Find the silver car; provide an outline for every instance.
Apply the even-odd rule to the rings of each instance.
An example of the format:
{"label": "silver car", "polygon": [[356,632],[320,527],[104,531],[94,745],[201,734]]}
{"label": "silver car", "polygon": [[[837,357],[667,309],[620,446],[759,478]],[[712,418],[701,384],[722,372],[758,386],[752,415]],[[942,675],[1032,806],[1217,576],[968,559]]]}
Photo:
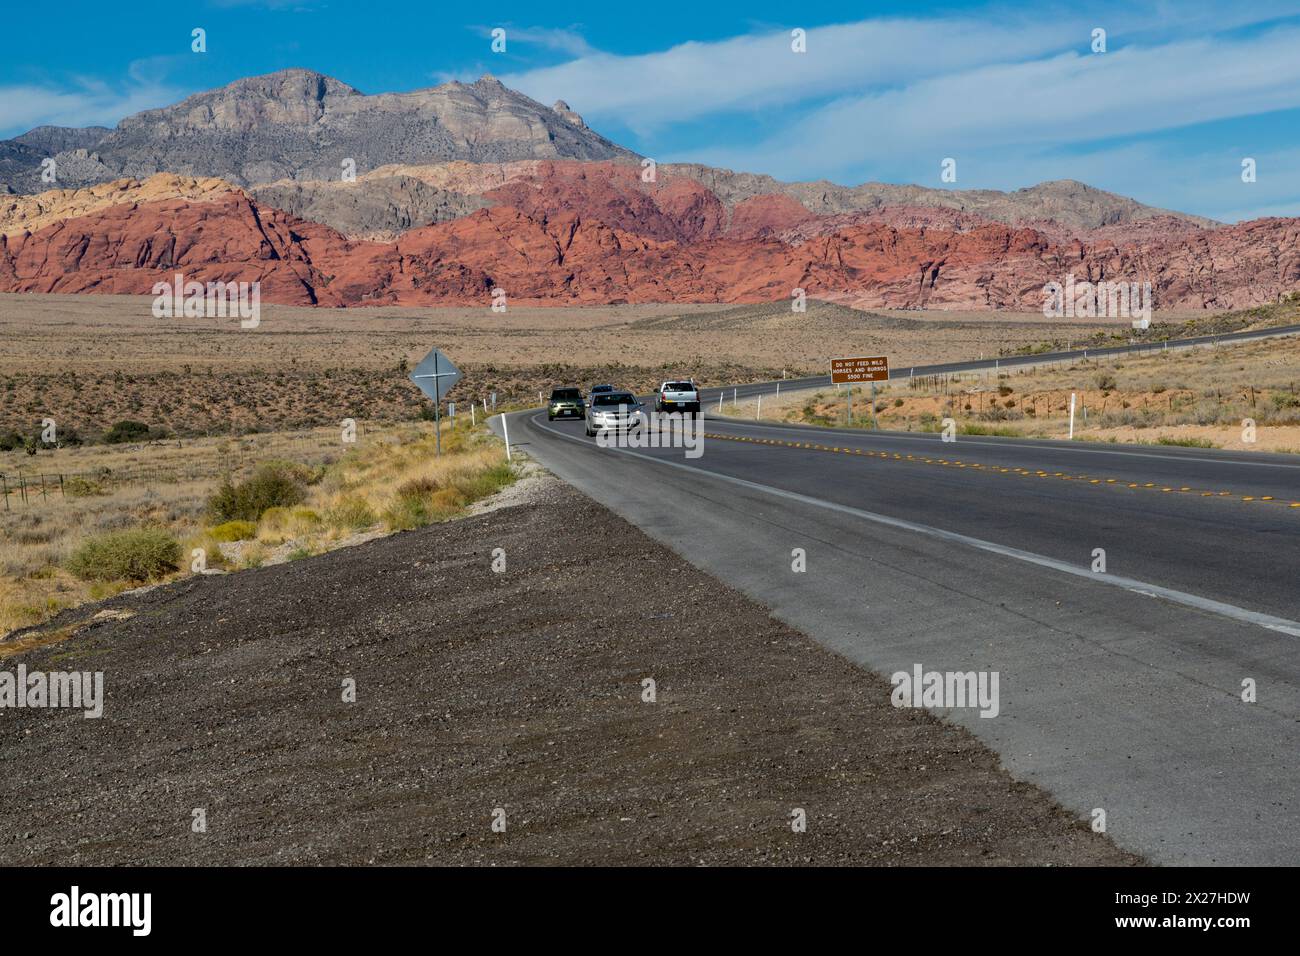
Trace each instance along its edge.
{"label": "silver car", "polygon": [[589,437],[601,430],[626,430],[641,422],[643,418],[643,405],[633,394],[626,392],[599,392],[590,396],[585,431]]}

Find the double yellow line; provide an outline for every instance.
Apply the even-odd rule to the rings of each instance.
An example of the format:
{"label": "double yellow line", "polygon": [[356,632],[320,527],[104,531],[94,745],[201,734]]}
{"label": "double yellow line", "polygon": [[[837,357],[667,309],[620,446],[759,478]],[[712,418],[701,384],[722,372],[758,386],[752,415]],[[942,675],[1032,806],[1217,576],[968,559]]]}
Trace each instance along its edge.
{"label": "double yellow line", "polygon": [[729,435],[705,432],[706,438],[868,457],[884,460],[972,470],[987,474],[996,474],[1028,478],[1052,479],[1087,483],[1091,485],[1124,487],[1136,490],[1148,490],[1162,493],[1187,494],[1243,502],[1265,502],[1281,504],[1294,509],[1300,509],[1300,502],[1272,496],[1238,495],[1230,491],[1215,491],[1196,489],[1189,486],[1175,486],[1154,482],[1129,482],[1114,478],[1102,478],[1089,475],[1005,467],[945,458],[936,458],[825,445],[814,443]]}

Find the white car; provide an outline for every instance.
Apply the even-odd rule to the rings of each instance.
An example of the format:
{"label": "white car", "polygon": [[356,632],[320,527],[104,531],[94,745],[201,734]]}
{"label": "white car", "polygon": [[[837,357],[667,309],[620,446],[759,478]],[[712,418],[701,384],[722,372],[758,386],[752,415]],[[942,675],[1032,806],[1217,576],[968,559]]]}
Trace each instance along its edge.
{"label": "white car", "polygon": [[606,430],[620,431],[633,427],[641,421],[643,404],[633,395],[627,392],[601,392],[592,395],[587,411],[586,434],[592,437],[597,431]]}
{"label": "white car", "polygon": [[655,407],[656,412],[684,412],[698,414],[700,410],[699,392],[693,380],[662,381],[656,396]]}

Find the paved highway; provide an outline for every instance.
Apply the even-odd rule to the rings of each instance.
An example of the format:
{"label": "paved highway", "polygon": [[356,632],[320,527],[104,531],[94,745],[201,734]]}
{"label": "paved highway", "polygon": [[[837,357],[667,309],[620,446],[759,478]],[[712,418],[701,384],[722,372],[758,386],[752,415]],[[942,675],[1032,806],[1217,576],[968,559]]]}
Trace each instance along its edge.
{"label": "paved highway", "polygon": [[[1300,462],[1287,456],[970,437],[946,444],[938,436],[767,425],[709,418],[701,457],[687,458],[682,449],[599,448],[577,422],[548,423],[542,411],[511,415],[512,442],[560,476],[829,647],[886,676],[900,670],[998,671],[1001,712],[989,720],[966,708],[944,712],[994,747],[1014,774],[1043,786],[1074,812],[1089,819],[1104,810],[1107,830],[1121,844],[1163,863],[1300,864],[1300,605]],[[792,570],[794,548],[806,552],[807,571]],[[1105,550],[1105,573],[1094,571],[1095,548]],[[1243,682],[1254,682],[1256,702],[1243,702]]]}
{"label": "paved highway", "polygon": [[[1286,325],[1230,333],[1176,339],[1158,343],[1143,343],[1094,349],[1084,349],[919,366],[896,366],[891,369],[891,378],[895,381],[913,376],[933,375],[1018,368],[1057,363],[1075,362],[1115,355],[1145,355],[1190,348],[1200,348],[1300,334],[1300,325]],[[741,398],[776,392],[778,383],[773,381],[700,389],[702,404],[713,408],[721,397],[724,401],[734,396]],[[783,391],[829,387],[832,383],[829,375],[782,380],[779,384]]]}

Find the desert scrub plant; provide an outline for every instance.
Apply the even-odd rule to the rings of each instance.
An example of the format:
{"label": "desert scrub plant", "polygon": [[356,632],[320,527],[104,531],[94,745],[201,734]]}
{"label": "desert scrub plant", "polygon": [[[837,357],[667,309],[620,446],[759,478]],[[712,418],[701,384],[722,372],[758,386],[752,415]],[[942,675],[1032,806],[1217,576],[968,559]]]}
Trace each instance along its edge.
{"label": "desert scrub plant", "polygon": [[409,480],[398,487],[395,498],[385,509],[382,516],[385,525],[391,530],[411,530],[428,524],[435,520],[436,512],[434,497],[444,490],[442,485],[434,478],[426,476]]}
{"label": "desert scrub plant", "polygon": [[432,523],[435,519],[435,511],[430,495],[412,494],[399,494],[383,511],[382,518],[384,525],[390,530],[398,531],[415,529]]}
{"label": "desert scrub plant", "polygon": [[321,529],[323,522],[319,513],[309,507],[301,506],[290,508],[279,506],[267,509],[262,515],[258,523],[257,532],[258,539],[268,544],[274,545],[313,533]]}
{"label": "desert scrub plant", "polygon": [[78,578],[89,581],[103,581],[126,580],[134,582],[143,582],[162,577],[177,570],[181,554],[180,544],[168,531],[156,528],[139,528],[94,536],[82,543],[68,559],[67,569]]}
{"label": "desert scrub plant", "polygon": [[1023,437],[1023,432],[1018,429],[1007,427],[990,426],[974,423],[962,423],[959,427],[959,432],[966,435],[981,436],[1016,437]]}
{"label": "desert scrub plant", "polygon": [[151,440],[156,440],[168,437],[166,430],[162,428],[154,428],[145,423],[132,420],[123,420],[115,423],[105,432],[102,439],[105,444],[118,444]]}
{"label": "desert scrub plant", "polygon": [[376,515],[365,499],[355,496],[344,496],[324,513],[324,522],[331,528],[342,531],[359,531],[370,527],[376,523]]}
{"label": "desert scrub plant", "polygon": [[1215,448],[1219,446],[1210,439],[1198,437],[1185,437],[1161,436],[1157,438],[1156,443],[1160,445],[1202,448]]}
{"label": "desert scrub plant", "polygon": [[66,479],[64,483],[64,492],[67,496],[77,498],[103,496],[111,493],[99,479],[78,475],[74,475]]}
{"label": "desert scrub plant", "polygon": [[311,474],[309,470],[289,463],[271,461],[262,463],[249,478],[236,484],[227,479],[209,499],[208,510],[213,521],[219,523],[237,520],[256,522],[266,510],[275,507],[291,507],[302,503],[307,495],[307,480]]}
{"label": "desert scrub plant", "polygon": [[219,541],[208,532],[203,532],[186,539],[183,543],[183,553],[195,557],[194,552],[197,550],[202,552],[202,567],[209,568],[226,568],[228,563]]}
{"label": "desert scrub plant", "polygon": [[495,493],[513,482],[516,476],[513,466],[506,462],[500,462],[477,470],[452,474],[448,483],[464,500],[465,505]]}
{"label": "desert scrub plant", "polygon": [[225,522],[210,529],[210,536],[216,541],[226,543],[249,539],[256,535],[258,527],[254,522],[242,520],[234,520]]}

